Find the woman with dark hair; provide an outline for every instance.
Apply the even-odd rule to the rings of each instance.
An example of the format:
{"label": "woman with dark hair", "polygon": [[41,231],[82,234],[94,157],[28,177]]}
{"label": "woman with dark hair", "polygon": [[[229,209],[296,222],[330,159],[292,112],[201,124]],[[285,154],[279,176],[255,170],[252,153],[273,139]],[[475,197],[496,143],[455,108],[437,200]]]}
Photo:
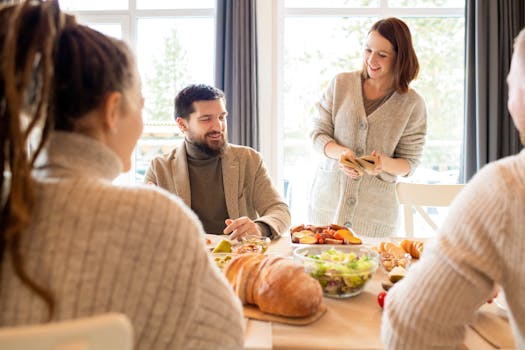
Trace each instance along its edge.
{"label": "woman with dark hair", "polygon": [[[313,183],[309,205],[309,220],[315,224],[335,223],[351,227],[358,235],[383,237],[395,234],[398,230],[399,208],[395,190],[396,176],[408,176],[412,174],[420,162],[426,134],[426,108],[423,98],[408,86],[417,77],[419,66],[408,26],[398,18],[388,18],[377,21],[369,31],[364,48],[362,71],[343,72],[335,76],[317,106],[319,113],[314,120],[311,135],[315,148],[325,156],[318,167]],[[376,163],[366,172],[362,173],[337,161],[342,157],[352,161],[364,155],[371,155]]]}
{"label": "woman with dark hair", "polygon": [[[213,266],[203,246],[202,229],[194,214],[175,197],[157,188],[114,186],[112,182],[120,172],[130,170],[132,151],[142,131],[143,98],[136,63],[126,44],[76,23],[74,18],[61,12],[56,1],[28,1],[18,6],[0,7],[0,145],[0,206],[0,327],[23,325],[76,318],[109,312],[122,312],[133,321],[136,349],[241,349],[243,345],[243,330],[240,304],[220,272]],[[37,142],[33,153],[27,153],[29,137]]]}

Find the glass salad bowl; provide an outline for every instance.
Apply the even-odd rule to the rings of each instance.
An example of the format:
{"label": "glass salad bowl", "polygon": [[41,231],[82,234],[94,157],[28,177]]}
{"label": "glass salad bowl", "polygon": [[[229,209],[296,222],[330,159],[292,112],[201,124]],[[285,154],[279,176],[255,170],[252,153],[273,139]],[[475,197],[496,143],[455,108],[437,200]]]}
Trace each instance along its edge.
{"label": "glass salad bowl", "polygon": [[335,247],[319,246],[314,246],[310,247],[301,247],[294,250],[294,260],[298,263],[303,264],[305,271],[319,282],[322,288],[324,296],[334,298],[345,298],[354,296],[360,293],[376,271],[378,266],[378,253],[375,251],[365,246],[339,246]]}

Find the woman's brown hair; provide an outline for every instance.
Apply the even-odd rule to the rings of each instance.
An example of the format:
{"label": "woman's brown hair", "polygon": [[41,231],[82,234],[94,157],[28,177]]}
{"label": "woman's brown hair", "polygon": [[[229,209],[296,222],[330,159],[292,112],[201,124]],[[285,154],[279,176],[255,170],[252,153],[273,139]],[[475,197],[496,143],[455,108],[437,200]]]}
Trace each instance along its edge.
{"label": "woman's brown hair", "polygon": [[[123,42],[108,37],[85,26],[77,24],[74,17],[61,13],[57,0],[41,1],[28,0],[19,5],[0,7],[0,126],[0,206],[0,263],[6,258],[11,259],[15,273],[23,283],[46,302],[51,320],[54,309],[54,297],[50,287],[37,284],[27,273],[21,251],[21,235],[30,223],[35,199],[31,172],[34,161],[45,145],[50,129],[73,131],[77,120],[100,105],[110,93],[116,91],[123,92],[132,85],[134,77],[134,65],[130,51]],[[41,127],[42,131],[35,150],[30,157],[27,151],[28,139],[32,131]]]}
{"label": "woman's brown hair", "polygon": [[[401,20],[391,16],[390,18],[382,19],[373,24],[369,32],[375,31],[388,40],[392,45],[396,54],[393,67],[394,81],[394,88],[399,93],[407,93],[410,82],[416,78],[419,72],[419,66],[418,59],[413,46],[411,34],[407,25]],[[363,72],[364,77],[368,78],[366,69],[364,67]]]}

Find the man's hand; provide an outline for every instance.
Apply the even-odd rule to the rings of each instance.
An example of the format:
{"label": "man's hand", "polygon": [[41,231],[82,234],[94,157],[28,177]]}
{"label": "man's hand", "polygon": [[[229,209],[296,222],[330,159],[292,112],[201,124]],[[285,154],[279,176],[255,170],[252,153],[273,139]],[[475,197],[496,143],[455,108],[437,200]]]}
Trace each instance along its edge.
{"label": "man's hand", "polygon": [[250,235],[255,235],[260,236],[262,235],[257,226],[250,218],[244,216],[237,219],[231,220],[233,219],[226,219],[225,222],[227,226],[222,233],[226,234],[230,234],[230,240],[236,239],[240,241],[243,236]]}

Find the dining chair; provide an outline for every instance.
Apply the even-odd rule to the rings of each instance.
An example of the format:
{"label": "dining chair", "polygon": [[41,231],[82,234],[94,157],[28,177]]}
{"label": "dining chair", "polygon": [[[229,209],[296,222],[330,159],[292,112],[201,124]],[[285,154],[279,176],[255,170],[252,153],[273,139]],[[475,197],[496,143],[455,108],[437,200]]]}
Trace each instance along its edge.
{"label": "dining chair", "polygon": [[4,328],[0,328],[0,349],[19,350],[122,350],[133,350],[133,331],[131,323],[125,315],[117,313],[109,313],[90,317],[43,324]]}
{"label": "dining chair", "polygon": [[399,202],[403,207],[405,232],[407,237],[414,237],[414,211],[418,213],[433,230],[437,230],[437,225],[422,207],[448,207],[455,197],[463,188],[465,184],[432,184],[410,183],[400,182],[396,184],[396,189]]}

